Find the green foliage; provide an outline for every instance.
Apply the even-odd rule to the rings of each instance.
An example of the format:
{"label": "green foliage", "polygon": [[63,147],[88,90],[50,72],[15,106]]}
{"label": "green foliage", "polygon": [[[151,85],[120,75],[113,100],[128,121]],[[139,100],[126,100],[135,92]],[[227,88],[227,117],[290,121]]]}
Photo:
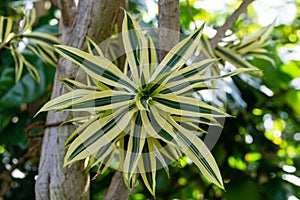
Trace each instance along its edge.
{"label": "green foliage", "polygon": [[40,80],[39,84],[36,84],[35,80],[33,80],[30,73],[24,73],[24,74],[16,85],[12,76],[7,76],[6,73],[13,72],[12,68],[6,67],[2,74],[7,78],[12,78],[9,80],[1,79],[0,84],[4,86],[5,84],[5,90],[1,90],[2,94],[0,100],[0,106],[8,108],[11,107],[18,107],[25,103],[31,102],[39,97],[44,94],[46,90],[50,88],[53,82],[53,78],[55,70],[48,65],[45,64],[35,57],[31,56],[27,56],[27,59],[36,67],[37,71],[40,75]]}

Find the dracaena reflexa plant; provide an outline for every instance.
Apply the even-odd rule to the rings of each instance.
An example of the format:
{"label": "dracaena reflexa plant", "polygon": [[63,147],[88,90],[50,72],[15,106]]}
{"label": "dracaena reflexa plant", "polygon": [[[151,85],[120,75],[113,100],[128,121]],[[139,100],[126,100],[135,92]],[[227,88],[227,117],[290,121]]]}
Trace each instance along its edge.
{"label": "dracaena reflexa plant", "polygon": [[128,187],[132,187],[139,173],[149,190],[154,196],[155,190],[155,179],[158,166],[162,166],[168,174],[168,163],[178,160],[182,153],[186,154],[196,165],[207,179],[223,189],[223,182],[217,165],[209,150],[198,135],[206,132],[198,125],[219,125],[216,118],[227,116],[224,112],[194,97],[191,93],[212,88],[205,81],[215,80],[241,72],[243,68],[222,76],[207,77],[202,73],[213,64],[216,60],[206,60],[188,65],[187,61],[195,52],[199,45],[202,28],[198,29],[175,46],[158,65],[154,43],[150,37],[145,35],[138,24],[126,11],[122,29],[122,36],[127,60],[124,72],[105,57],[99,47],[87,37],[89,53],[67,46],[57,45],[56,49],[59,54],[79,65],[86,73],[88,77],[87,84],[67,79],[60,79],[71,91],[45,104],[40,111],[56,110],[87,111],[92,114],[75,118],[69,121],[77,121],[80,125],[65,143],[68,148],[65,158],[65,166],[78,160],[89,158],[89,167],[99,164],[109,165],[115,162],[115,157],[119,158],[119,168],[123,173],[124,181]]}
{"label": "dracaena reflexa plant", "polygon": [[[271,43],[269,39],[272,32],[274,28],[275,21],[267,26],[266,26],[259,29],[258,31],[251,35],[243,35],[241,30],[232,34],[228,36],[226,41],[222,41],[222,45],[218,44],[214,50],[211,47],[209,42],[205,37],[201,37],[201,42],[203,49],[203,51],[208,58],[220,58],[218,63],[225,66],[225,62],[229,62],[237,68],[244,68],[257,69],[250,61],[254,58],[264,60],[270,62],[275,67],[275,62],[270,56],[270,52],[265,48]],[[220,74],[220,65],[215,65],[212,70],[212,74]],[[257,75],[261,74],[261,72],[257,73],[258,72],[254,73]],[[243,36],[240,38],[241,34]]]}
{"label": "dracaena reflexa plant", "polygon": [[[26,50],[34,54],[40,58],[44,62],[54,66],[56,65],[57,57],[54,53],[53,44],[60,44],[60,40],[52,35],[40,32],[32,31],[31,30],[36,18],[34,9],[30,10],[26,10],[23,19],[17,24],[13,23],[15,22],[13,17],[8,17],[0,16],[0,53],[4,50],[9,50],[14,62],[15,66],[15,81],[18,82],[22,75],[24,66],[26,67],[30,75],[38,82],[40,82],[40,78],[37,70],[29,61],[23,53]],[[18,27],[18,30],[14,30],[13,27]]]}

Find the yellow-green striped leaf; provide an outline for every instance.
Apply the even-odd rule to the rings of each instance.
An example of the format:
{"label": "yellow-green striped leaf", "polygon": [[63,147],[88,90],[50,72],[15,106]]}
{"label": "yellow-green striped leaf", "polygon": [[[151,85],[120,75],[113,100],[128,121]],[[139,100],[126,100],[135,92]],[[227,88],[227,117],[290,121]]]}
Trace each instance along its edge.
{"label": "yellow-green striped leaf", "polygon": [[136,116],[132,118],[130,127],[131,126],[128,138],[127,147],[124,151],[125,155],[124,162],[124,167],[122,168],[124,175],[125,182],[127,186],[130,186],[131,180],[133,175],[137,172],[136,167],[137,169],[138,162],[141,158],[142,151],[145,143],[146,137],[146,133],[145,129],[142,125],[142,121],[139,111]]}
{"label": "yellow-green striped leaf", "polygon": [[96,56],[104,57],[104,55],[102,51],[98,45],[87,36],[86,36],[88,48],[89,53]]}
{"label": "yellow-green striped leaf", "polygon": [[60,40],[56,37],[49,34],[38,32],[31,32],[29,33],[23,34],[22,36],[26,38],[32,42],[37,44],[41,44],[49,46],[49,45],[53,45],[60,44]]}
{"label": "yellow-green striped leaf", "polygon": [[173,125],[177,132],[179,138],[178,139],[179,144],[182,150],[197,166],[204,175],[209,180],[221,188],[224,188],[222,178],[216,162],[213,157],[209,150],[203,142],[197,136],[192,134],[188,131],[187,131],[180,126],[173,120],[169,117],[168,119],[169,123]]}
{"label": "yellow-green striped leaf", "polygon": [[63,95],[56,98],[49,103],[45,104],[41,111],[53,110],[60,110],[85,111],[95,111],[93,112],[115,109],[124,106],[130,107],[128,106],[133,103],[134,95],[127,92],[107,90],[103,91],[97,91],[93,92],[89,90],[80,89],[82,90],[75,90]]}
{"label": "yellow-green striped leaf", "polygon": [[0,16],[0,45],[1,49],[3,46],[3,44],[4,46],[7,41],[6,41],[8,37],[12,30],[13,23],[13,19],[10,17],[6,17]]}
{"label": "yellow-green striped leaf", "polygon": [[140,159],[138,165],[140,172],[142,178],[147,188],[153,196],[155,196],[155,192],[156,180],[155,181],[156,175],[156,164],[155,151],[152,143],[150,143],[150,140],[147,140],[147,145],[144,146],[142,159]]}
{"label": "yellow-green striped leaf", "polygon": [[178,115],[188,116],[199,117],[212,117],[210,116],[219,117],[225,117],[226,115],[225,113],[218,109],[210,105],[196,99],[188,97],[177,96],[173,94],[160,94],[152,98],[153,101],[155,106],[164,111],[167,112]]}
{"label": "yellow-green striped leaf", "polygon": [[120,111],[118,117],[113,114],[106,117],[100,119],[94,122],[87,127],[70,145],[66,154],[65,159],[65,166],[75,161],[80,160],[96,153],[103,146],[111,142],[125,129],[126,129],[131,118],[136,111],[135,109],[129,108],[124,110]]}
{"label": "yellow-green striped leaf", "polygon": [[106,84],[118,87],[124,88],[130,91],[136,91],[136,85],[126,76],[119,70],[117,66],[116,66],[107,59],[103,57],[96,57],[75,48],[70,47],[61,45],[58,45],[54,47],[60,54],[68,59],[81,66],[87,74],[88,74],[93,78]]}
{"label": "yellow-green striped leaf", "polygon": [[86,85],[77,81],[66,78],[59,78],[61,79],[57,79],[59,80],[64,84],[66,88],[70,91],[78,89],[87,89],[95,91],[98,90],[102,90],[102,88],[97,88],[96,86]]}
{"label": "yellow-green striped leaf", "polygon": [[229,48],[218,46],[215,50],[215,54],[219,57],[226,61],[230,62],[230,63],[238,68],[248,68],[257,69],[257,68],[247,61],[240,55],[229,49]]}
{"label": "yellow-green striped leaf", "polygon": [[15,81],[16,83],[20,80],[22,73],[24,65],[24,59],[22,59],[22,55],[21,55],[16,47],[12,46],[11,45],[11,50],[10,52],[13,58],[15,66]]}
{"label": "yellow-green striped leaf", "polygon": [[147,45],[146,47],[147,42],[139,25],[138,24],[132,17],[129,13],[125,12],[125,14],[122,27],[122,31],[123,43],[126,54],[127,60],[129,64],[130,71],[134,82],[139,83],[141,79],[140,80],[141,72],[141,68],[143,65],[148,63],[148,60],[145,60],[145,54],[147,54]]}
{"label": "yellow-green striped leaf", "polygon": [[169,132],[166,130],[165,129],[164,125],[162,126],[159,124],[158,119],[155,118],[151,112],[141,111],[141,116],[143,123],[144,128],[145,126],[146,131],[150,137],[158,138],[167,143],[172,143],[170,144],[177,146],[176,141],[174,138],[174,134]]}
{"label": "yellow-green striped leaf", "polygon": [[203,24],[200,28],[195,31],[191,35],[180,42],[174,47],[170,50],[170,51],[161,62],[158,66],[151,78],[151,80],[153,80],[157,77],[171,70],[175,70],[181,68],[188,60],[193,54],[199,44],[201,35],[204,26]]}

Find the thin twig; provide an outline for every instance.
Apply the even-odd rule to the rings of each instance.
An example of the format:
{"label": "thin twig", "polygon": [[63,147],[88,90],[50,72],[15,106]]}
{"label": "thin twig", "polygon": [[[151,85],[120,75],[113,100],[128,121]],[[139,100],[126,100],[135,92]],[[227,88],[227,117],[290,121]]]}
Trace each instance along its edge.
{"label": "thin twig", "polygon": [[[28,138],[30,139],[39,137],[43,137],[44,135],[44,129],[48,128],[49,127],[55,127],[59,126],[62,122],[58,122],[49,124],[45,124],[45,122],[41,121],[37,121],[39,122],[36,122],[30,125],[25,129],[25,133],[27,137]],[[33,129],[37,128],[39,127],[43,128],[43,130],[39,132],[38,133],[33,135],[30,133]]]}
{"label": "thin twig", "polygon": [[190,0],[186,0],[188,11],[191,19],[194,24],[196,30],[198,28],[196,22],[195,22],[191,7],[189,1]]}

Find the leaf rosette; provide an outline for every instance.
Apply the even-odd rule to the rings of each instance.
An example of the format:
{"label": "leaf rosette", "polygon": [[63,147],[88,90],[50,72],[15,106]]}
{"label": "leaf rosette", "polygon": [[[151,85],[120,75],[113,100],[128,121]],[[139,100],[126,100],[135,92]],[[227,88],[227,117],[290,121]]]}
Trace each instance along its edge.
{"label": "leaf rosette", "polygon": [[125,12],[122,30],[123,43],[126,54],[125,68],[123,73],[110,59],[106,58],[101,50],[91,39],[87,38],[88,48],[88,53],[71,47],[60,45],[55,47],[57,52],[67,59],[79,65],[82,70],[87,74],[87,82],[83,83],[68,79],[60,79],[71,91],[54,99],[44,105],[39,112],[53,110],[60,111],[64,110],[90,113],[86,116],[76,117],[68,122],[75,122],[80,125],[65,143],[68,148],[65,158],[65,166],[78,160],[89,158],[89,168],[99,164],[102,172],[109,166],[115,165],[117,159],[118,168],[122,170],[125,184],[132,188],[139,173],[145,184],[151,193],[155,195],[155,183],[156,171],[161,165],[168,174],[168,164],[173,161],[177,161],[183,154],[187,155],[196,165],[209,181],[223,188],[223,183],[219,169],[211,153],[199,136],[207,132],[198,125],[209,125],[220,126],[217,119],[227,116],[224,111],[196,98],[192,93],[213,88],[206,82],[216,80],[242,72],[249,71],[249,69],[238,69],[225,75],[215,76],[205,76],[204,72],[217,61],[210,59],[187,65],[189,59],[199,47],[203,26],[177,44],[160,63],[158,63],[155,46],[150,36],[144,33],[138,24],[129,14]]}

